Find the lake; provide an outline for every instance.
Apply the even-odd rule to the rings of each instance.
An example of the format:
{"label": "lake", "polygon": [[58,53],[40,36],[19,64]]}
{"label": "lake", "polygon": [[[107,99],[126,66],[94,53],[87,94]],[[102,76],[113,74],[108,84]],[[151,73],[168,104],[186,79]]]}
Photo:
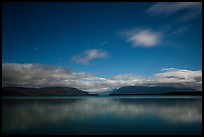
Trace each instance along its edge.
{"label": "lake", "polygon": [[89,134],[87,135],[94,134],[171,134],[198,135],[202,134],[202,97],[176,96],[98,96],[83,97],[20,97],[2,98],[2,135],[13,134]]}

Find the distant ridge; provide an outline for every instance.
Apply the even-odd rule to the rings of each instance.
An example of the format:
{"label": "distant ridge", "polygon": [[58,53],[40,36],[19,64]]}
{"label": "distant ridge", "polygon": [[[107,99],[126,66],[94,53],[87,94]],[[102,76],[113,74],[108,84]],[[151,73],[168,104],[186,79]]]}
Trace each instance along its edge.
{"label": "distant ridge", "polygon": [[152,87],[148,86],[129,86],[125,87],[122,87],[118,89],[113,89],[115,90],[110,91],[110,95],[202,95],[202,92],[191,88],[180,88],[174,87],[160,86],[156,86]]}
{"label": "distant ridge", "polygon": [[[87,92],[80,90],[76,88],[68,87],[53,87],[35,88],[15,87],[2,87],[2,96],[93,96],[98,94],[91,94],[90,94]],[[125,87],[122,87],[118,89],[114,89],[114,90],[102,93],[99,94],[100,95],[145,95],[198,95],[202,96],[202,91],[198,91],[194,89],[188,88],[179,88],[173,87],[157,86],[153,87],[141,86],[129,86]]]}
{"label": "distant ridge", "polygon": [[82,96],[93,95],[78,89],[70,87],[52,87],[36,88],[32,88],[16,87],[2,87],[2,96]]}

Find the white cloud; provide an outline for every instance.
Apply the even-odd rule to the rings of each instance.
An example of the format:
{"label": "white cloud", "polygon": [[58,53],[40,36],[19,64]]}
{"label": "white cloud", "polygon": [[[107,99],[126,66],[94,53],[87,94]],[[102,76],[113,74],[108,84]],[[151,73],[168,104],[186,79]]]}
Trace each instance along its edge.
{"label": "white cloud", "polygon": [[134,47],[151,47],[158,46],[160,43],[162,35],[161,35],[162,33],[161,32],[157,32],[150,29],[132,29],[127,31],[126,31],[121,34],[125,36],[126,37],[127,37],[128,42],[131,42],[132,43]]}
{"label": "white cloud", "polygon": [[78,73],[73,73],[67,68],[58,67],[50,66],[39,64],[27,64],[7,63],[3,63],[2,66],[2,81],[3,79],[2,85],[17,86],[35,87],[54,86],[75,86],[75,84],[73,82],[74,80],[82,78],[82,77],[85,78],[90,76],[90,74],[82,72]]}
{"label": "white cloud", "polygon": [[165,71],[174,70],[176,68],[165,68],[161,69],[161,71]]}
{"label": "white cloud", "polygon": [[164,72],[155,74],[154,76],[159,78],[160,80],[165,81],[176,83],[181,82],[202,82],[202,71],[194,71],[182,69],[176,69],[172,68],[168,70],[166,69],[165,68]]}
{"label": "white cloud", "polygon": [[109,56],[108,52],[105,51],[100,49],[89,49],[91,50],[86,50],[85,52],[74,56],[72,59],[73,60],[78,63],[85,64],[87,64],[91,61],[95,59],[103,58],[107,58]]}
{"label": "white cloud", "polygon": [[147,11],[149,13],[155,15],[170,15],[178,13],[180,13],[182,14],[179,18],[180,21],[185,21],[189,19],[191,19],[195,17],[201,13],[202,9],[202,3],[200,2],[160,2],[150,7]]}
{"label": "white cloud", "polygon": [[122,75],[117,75],[112,77],[112,79],[117,80],[127,80],[138,79],[142,79],[142,76],[137,75],[133,74],[120,74]]}
{"label": "white cloud", "polygon": [[157,85],[169,85],[177,87],[187,87],[202,90],[202,70],[197,71],[187,70],[182,69],[168,68],[162,69],[162,72],[154,74],[154,75],[149,77],[145,77],[134,74],[127,74],[117,75],[110,78],[105,78],[92,75],[85,72],[81,72],[77,73],[71,72],[68,68],[56,67],[38,64],[28,64],[6,63],[2,63],[2,86],[11,86],[34,87],[42,87],[57,86],[74,87],[84,91],[95,93],[99,93],[105,91],[109,91],[113,89],[125,86],[132,86],[136,85],[140,86],[140,85],[144,86]]}

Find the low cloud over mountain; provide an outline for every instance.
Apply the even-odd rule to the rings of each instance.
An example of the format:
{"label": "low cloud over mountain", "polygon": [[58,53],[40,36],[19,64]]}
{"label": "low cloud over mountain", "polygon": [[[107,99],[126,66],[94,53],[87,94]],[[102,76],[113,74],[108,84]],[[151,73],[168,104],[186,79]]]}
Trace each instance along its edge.
{"label": "low cloud over mountain", "polygon": [[84,91],[93,92],[98,92],[109,91],[113,89],[125,86],[145,86],[170,85],[174,87],[178,87],[191,88],[198,90],[202,90],[202,70],[197,70],[197,71],[181,69],[170,68],[162,69],[160,72],[148,77],[145,77],[134,74],[123,74],[114,76],[109,78],[105,78],[97,76],[84,72],[79,72],[77,73],[73,72],[68,68],[50,66],[39,64],[28,64],[6,63],[2,63],[2,87],[9,86],[32,87],[51,87],[55,86],[72,87],[77,88]]}

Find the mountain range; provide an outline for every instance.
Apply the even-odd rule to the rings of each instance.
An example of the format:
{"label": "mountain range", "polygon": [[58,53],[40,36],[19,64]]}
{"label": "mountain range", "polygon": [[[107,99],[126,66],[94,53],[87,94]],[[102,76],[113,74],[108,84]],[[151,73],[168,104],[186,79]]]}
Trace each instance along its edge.
{"label": "mountain range", "polygon": [[166,94],[178,92],[181,93],[192,92],[196,92],[197,90],[190,88],[173,87],[163,86],[128,86],[126,87],[122,87],[118,89],[115,89],[111,91],[111,95],[119,95],[123,94],[121,95],[127,94],[125,95],[132,94],[146,94],[150,95],[155,94]]}
{"label": "mountain range", "polygon": [[[153,86],[155,87],[149,86],[125,86],[127,87],[123,87],[109,91],[98,94],[101,95],[202,95],[202,92],[191,88],[186,88],[166,86]],[[89,96],[98,95],[96,94],[89,94],[88,92],[80,90],[76,88],[68,87],[53,87],[35,88],[15,87],[2,87],[2,96]]]}
{"label": "mountain range", "polygon": [[16,87],[2,87],[2,95],[5,96],[82,96],[91,95],[88,93],[75,88],[67,87],[52,87],[36,88],[32,88]]}

